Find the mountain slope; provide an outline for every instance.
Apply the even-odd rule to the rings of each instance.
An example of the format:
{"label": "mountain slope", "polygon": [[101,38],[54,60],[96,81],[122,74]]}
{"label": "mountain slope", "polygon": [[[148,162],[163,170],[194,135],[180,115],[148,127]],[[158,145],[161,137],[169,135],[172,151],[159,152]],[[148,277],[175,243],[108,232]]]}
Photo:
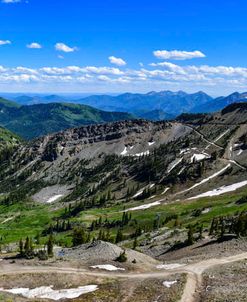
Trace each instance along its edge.
{"label": "mountain slope", "polygon": [[[41,187],[48,187],[56,186],[57,195],[69,196],[69,201],[90,196],[110,189],[121,200],[126,197],[128,187],[133,189],[133,195],[138,191],[138,187],[154,183],[158,186],[156,194],[161,194],[162,187],[171,189],[170,200],[177,199],[176,193],[188,198],[204,190],[215,189],[215,181],[211,182],[209,177],[220,171],[228,171],[225,178],[218,178],[217,186],[238,182],[247,178],[246,166],[247,158],[247,109],[246,104],[235,104],[227,107],[221,112],[214,115],[197,115],[184,118],[182,122],[150,122],[143,120],[124,121],[98,125],[93,125],[76,128],[43,137],[20,147],[12,160],[3,171],[4,178],[0,179],[1,187],[5,189],[18,183],[23,188],[33,182],[38,182]],[[124,178],[128,185],[121,185]],[[96,191],[95,186],[101,188]]]}
{"label": "mountain slope", "polygon": [[0,127],[0,151],[9,147],[13,147],[18,145],[19,144],[21,140],[18,136],[6,129],[2,127]]}
{"label": "mountain slope", "polygon": [[66,99],[63,97],[57,95],[39,96],[40,95],[34,96],[30,96],[22,95],[24,96],[19,96],[15,98],[14,97],[15,102],[21,105],[29,105],[40,104],[53,103],[57,103],[66,102]]}
{"label": "mountain slope", "polygon": [[125,111],[135,114],[137,117],[145,111],[162,110],[167,113],[173,115],[178,115],[183,112],[188,112],[197,105],[201,105],[208,102],[212,100],[212,98],[203,92],[199,92],[192,94],[188,94],[182,91],[175,92],[167,91],[163,91],[159,92],[152,92],[145,94],[137,94],[127,93],[117,96],[98,95],[92,96],[79,100],[78,102],[88,105],[92,105],[100,109],[116,111],[116,110]]}
{"label": "mountain slope", "polygon": [[175,116],[170,114],[165,113],[163,110],[154,109],[156,110],[149,111],[142,114],[140,113],[137,115],[141,118],[154,121],[169,120],[171,120],[175,118]]}
{"label": "mountain slope", "polygon": [[201,105],[197,105],[193,108],[192,108],[191,112],[196,113],[201,113],[216,112],[221,110],[225,107],[229,105],[234,103],[247,102],[247,93],[240,93],[236,92],[226,97],[220,97],[210,101],[206,103]]}
{"label": "mountain slope", "polygon": [[24,138],[29,139],[50,133],[57,132],[69,128],[83,125],[108,122],[133,118],[129,114],[116,112],[106,112],[93,108],[89,106],[63,103],[54,103],[25,106],[17,107],[19,106],[6,106],[5,103],[0,103],[0,124]]}

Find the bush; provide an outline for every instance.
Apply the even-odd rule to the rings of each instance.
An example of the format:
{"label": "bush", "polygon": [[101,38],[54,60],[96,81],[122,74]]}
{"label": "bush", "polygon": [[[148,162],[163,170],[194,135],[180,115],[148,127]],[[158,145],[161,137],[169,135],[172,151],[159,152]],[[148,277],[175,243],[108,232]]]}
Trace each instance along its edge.
{"label": "bush", "polygon": [[44,250],[39,250],[37,254],[38,259],[42,261],[44,261],[48,260],[48,256],[46,251]]}
{"label": "bush", "polygon": [[120,254],[116,259],[116,261],[121,262],[122,262],[122,263],[127,261],[127,256],[125,251],[124,251],[121,253]]}

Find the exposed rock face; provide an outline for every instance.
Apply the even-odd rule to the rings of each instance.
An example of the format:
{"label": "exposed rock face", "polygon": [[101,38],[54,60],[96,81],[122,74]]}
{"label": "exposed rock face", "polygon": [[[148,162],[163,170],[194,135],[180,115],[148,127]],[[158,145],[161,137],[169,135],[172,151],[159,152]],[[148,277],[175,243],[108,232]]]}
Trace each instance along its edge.
{"label": "exposed rock face", "polygon": [[[118,256],[124,251],[121,247],[111,243],[102,241],[96,241],[91,243],[81,245],[73,248],[69,248],[63,249],[59,251],[57,256],[61,256],[62,258],[73,259],[84,262],[88,264],[102,264],[108,261],[109,262],[115,261]],[[134,260],[139,264],[143,263],[148,264],[146,263],[152,264],[156,264],[157,261],[151,257],[146,255],[130,249],[125,250],[127,257],[127,262],[131,263]]]}

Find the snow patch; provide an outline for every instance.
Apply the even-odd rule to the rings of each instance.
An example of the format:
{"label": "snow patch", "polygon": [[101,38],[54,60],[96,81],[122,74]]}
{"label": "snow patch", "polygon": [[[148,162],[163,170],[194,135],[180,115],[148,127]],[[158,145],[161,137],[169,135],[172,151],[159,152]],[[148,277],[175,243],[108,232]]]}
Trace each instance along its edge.
{"label": "snow patch", "polygon": [[210,212],[211,210],[211,208],[207,208],[205,209],[200,213],[205,214],[206,214]]}
{"label": "snow patch", "polygon": [[142,210],[148,209],[152,207],[160,205],[162,203],[159,201],[158,201],[151,203],[142,205],[140,206],[135,207],[131,208],[125,210],[125,212],[129,211],[133,211]]}
{"label": "snow patch", "polygon": [[154,187],[155,185],[156,184],[151,184],[147,186],[137,192],[133,197],[134,198],[135,198],[142,194],[146,188],[150,188],[150,189]]}
{"label": "snow patch", "polygon": [[191,163],[195,162],[194,161],[198,162],[204,160],[202,159],[206,159],[210,158],[210,155],[206,153],[197,153],[199,154],[194,154],[191,158]]}
{"label": "snow patch", "polygon": [[216,177],[220,175],[224,172],[230,168],[231,164],[228,164],[228,165],[219,171],[215,173],[207,178],[202,180],[201,182],[197,183],[191,187],[183,191],[176,193],[179,194],[186,193],[186,192],[190,191],[195,188],[203,184]]}
{"label": "snow patch", "polygon": [[1,223],[3,224],[14,219],[16,217],[10,217],[6,219]]}
{"label": "snow patch", "polygon": [[148,145],[151,146],[155,144],[155,142],[153,140],[152,142],[148,142]]}
{"label": "snow patch", "polygon": [[120,268],[113,265],[107,264],[103,265],[99,265],[91,266],[91,268],[97,269],[101,269],[109,271],[115,271],[119,270],[123,271],[125,270],[124,268]]}
{"label": "snow patch", "polygon": [[167,171],[169,173],[180,163],[182,162],[183,158],[181,158],[174,160],[169,166],[169,167]]}
{"label": "snow patch", "polygon": [[89,293],[97,290],[99,286],[95,285],[89,285],[87,286],[80,287],[76,288],[66,289],[57,290],[53,290],[52,286],[47,286],[49,287],[44,286],[32,289],[26,288],[20,288],[6,289],[0,288],[0,291],[11,293],[17,295],[21,295],[26,298],[30,299],[35,298],[45,299],[49,299],[57,301],[61,299],[66,299],[64,298],[71,299],[76,298],[83,294]]}
{"label": "snow patch", "polygon": [[131,156],[141,157],[142,156],[149,155],[150,153],[150,151],[148,150],[146,151],[141,153],[137,153]]}
{"label": "snow patch", "polygon": [[60,198],[64,196],[60,194],[59,194],[57,195],[56,195],[50,198],[45,202],[48,203],[52,203],[59,199]]}
{"label": "snow patch", "polygon": [[163,284],[165,287],[169,288],[173,285],[177,283],[177,280],[173,280],[175,281],[164,281]]}
{"label": "snow patch", "polygon": [[162,193],[163,194],[164,194],[171,188],[168,187],[167,189],[166,187]]}
{"label": "snow patch", "polygon": [[189,148],[184,149],[180,150],[180,155],[184,154],[188,154],[189,153],[191,149]]}
{"label": "snow patch", "polygon": [[120,154],[124,156],[124,154],[125,156],[128,152],[126,145],[124,149]]}
{"label": "snow patch", "polygon": [[240,155],[244,152],[242,151],[244,150],[240,149],[237,154],[238,157]]}
{"label": "snow patch", "polygon": [[184,171],[186,167],[182,167],[178,173],[178,175],[181,175],[183,171]]}
{"label": "snow patch", "polygon": [[225,186],[220,187],[211,191],[206,192],[196,196],[189,198],[189,200],[206,197],[216,196],[221,195],[225,193],[231,192],[236,190],[242,187],[247,185],[247,181],[241,181],[243,182],[236,183],[231,185]]}

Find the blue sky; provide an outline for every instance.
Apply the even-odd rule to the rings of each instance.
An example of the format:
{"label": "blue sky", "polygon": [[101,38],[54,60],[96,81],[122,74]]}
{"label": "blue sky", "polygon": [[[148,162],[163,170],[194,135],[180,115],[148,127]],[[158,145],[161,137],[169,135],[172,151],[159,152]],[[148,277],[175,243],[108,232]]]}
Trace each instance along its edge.
{"label": "blue sky", "polygon": [[0,0],[0,92],[90,92],[95,93],[132,91],[133,92],[146,92],[152,90],[182,90],[191,91],[203,90],[214,95],[226,94],[236,90],[244,92],[247,82],[247,65],[246,61],[247,47],[247,2],[240,0],[195,1],[137,0],[113,1],[53,0]]}

